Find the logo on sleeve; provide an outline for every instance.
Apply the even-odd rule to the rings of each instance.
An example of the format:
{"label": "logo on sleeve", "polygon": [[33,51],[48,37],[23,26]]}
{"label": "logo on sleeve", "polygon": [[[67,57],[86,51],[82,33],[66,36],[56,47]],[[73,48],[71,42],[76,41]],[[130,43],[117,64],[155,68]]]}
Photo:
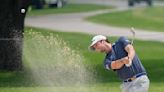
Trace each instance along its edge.
{"label": "logo on sleeve", "polygon": [[124,41],[130,43],[128,42],[131,42],[127,39],[127,40]]}
{"label": "logo on sleeve", "polygon": [[127,40],[124,41],[129,42],[128,38]]}

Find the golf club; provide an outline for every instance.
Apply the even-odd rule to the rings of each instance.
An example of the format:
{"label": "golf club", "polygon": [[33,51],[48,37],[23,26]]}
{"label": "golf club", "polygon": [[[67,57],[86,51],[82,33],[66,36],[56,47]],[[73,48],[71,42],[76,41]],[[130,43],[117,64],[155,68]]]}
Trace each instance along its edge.
{"label": "golf club", "polygon": [[133,27],[132,26],[131,30],[130,30],[133,36],[131,40],[131,41],[132,46],[135,38],[135,31]]}
{"label": "golf club", "polygon": [[[130,31],[132,34],[131,45],[133,45],[135,37],[135,32],[133,27],[132,26]],[[126,64],[127,67],[130,67],[132,63],[132,61],[130,61],[129,64]]]}

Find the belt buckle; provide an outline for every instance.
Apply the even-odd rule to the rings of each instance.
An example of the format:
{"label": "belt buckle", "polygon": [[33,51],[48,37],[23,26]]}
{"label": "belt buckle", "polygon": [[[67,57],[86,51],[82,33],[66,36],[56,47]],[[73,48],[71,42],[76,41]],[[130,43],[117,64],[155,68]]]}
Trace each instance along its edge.
{"label": "belt buckle", "polygon": [[136,76],[134,76],[132,77],[127,79],[125,82],[130,82],[136,79]]}
{"label": "belt buckle", "polygon": [[132,81],[136,79],[136,76],[135,76],[131,78]]}

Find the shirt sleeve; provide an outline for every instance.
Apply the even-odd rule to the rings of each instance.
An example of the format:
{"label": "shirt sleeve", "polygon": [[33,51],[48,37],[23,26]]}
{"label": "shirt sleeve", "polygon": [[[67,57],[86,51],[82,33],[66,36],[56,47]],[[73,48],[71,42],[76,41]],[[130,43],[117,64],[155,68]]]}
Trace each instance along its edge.
{"label": "shirt sleeve", "polygon": [[111,66],[112,60],[111,60],[107,58],[104,60],[104,68],[108,70],[112,69],[111,68]]}
{"label": "shirt sleeve", "polygon": [[129,44],[131,43],[127,37],[122,36],[122,37],[119,38],[118,42],[122,43],[122,44],[124,48]]}

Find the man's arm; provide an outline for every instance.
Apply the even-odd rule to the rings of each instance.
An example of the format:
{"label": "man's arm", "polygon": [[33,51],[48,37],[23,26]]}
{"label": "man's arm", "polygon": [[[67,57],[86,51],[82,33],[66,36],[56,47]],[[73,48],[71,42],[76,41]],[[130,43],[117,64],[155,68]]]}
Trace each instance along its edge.
{"label": "man's arm", "polygon": [[132,62],[132,58],[133,59],[135,55],[135,51],[132,45],[130,44],[128,44],[125,48],[125,49],[128,54],[129,55],[125,57],[112,62],[111,64],[111,68],[114,69],[119,69],[123,67],[125,65],[123,64],[128,64]]}
{"label": "man's arm", "polygon": [[134,60],[133,59],[135,55],[135,51],[132,45],[130,44],[128,44],[125,48],[125,49],[128,54],[128,57],[130,60]]}
{"label": "man's arm", "polygon": [[128,57],[124,57],[124,58],[119,59],[112,62],[111,64],[111,68],[114,69],[119,69],[124,66],[124,63],[125,65],[128,61]]}

